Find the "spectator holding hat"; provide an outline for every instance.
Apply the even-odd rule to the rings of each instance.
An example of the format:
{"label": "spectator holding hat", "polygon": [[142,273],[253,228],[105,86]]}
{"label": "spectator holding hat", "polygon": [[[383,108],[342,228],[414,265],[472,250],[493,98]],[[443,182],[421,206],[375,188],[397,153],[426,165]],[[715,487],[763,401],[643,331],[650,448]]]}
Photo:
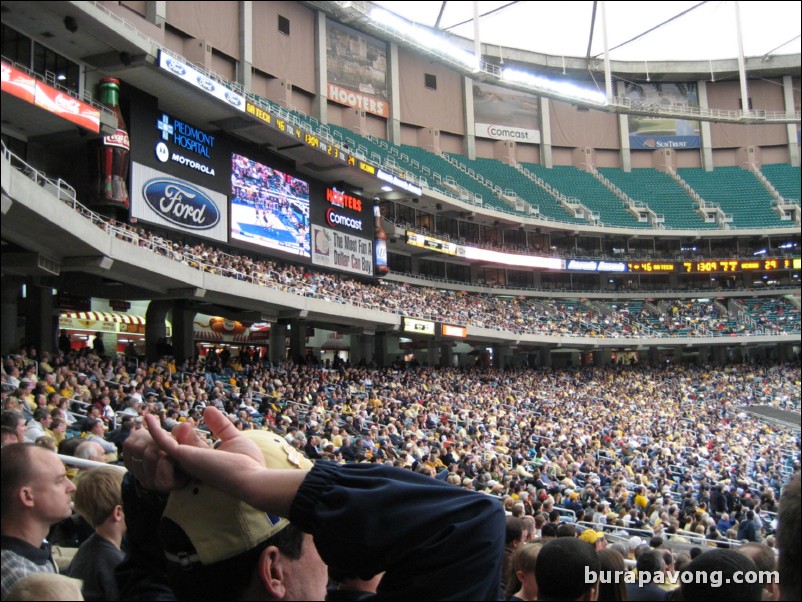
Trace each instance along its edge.
{"label": "spectator holding hat", "polygon": [[[407,471],[374,464],[340,465],[322,460],[313,465],[280,437],[264,430],[240,432],[219,411],[208,407],[203,418],[221,442],[218,450],[205,449],[189,425],[181,424],[169,436],[152,416],[146,417],[150,433],[140,430],[126,440],[125,459],[130,472],[124,492],[130,531],[135,531],[131,516],[159,525],[158,519],[136,507],[139,500],[147,499],[151,511],[160,508],[158,492],[170,494],[162,508],[161,533],[167,560],[159,557],[158,545],[148,536],[133,542],[131,558],[124,563],[121,577],[131,589],[154,586],[159,572],[141,570],[149,564],[174,573],[178,599],[247,599],[257,596],[270,599],[323,599],[327,578],[325,562],[343,573],[368,577],[385,571],[376,596],[385,599],[494,599],[498,596],[503,548],[503,512],[497,500]],[[174,463],[199,480],[180,488]]]}

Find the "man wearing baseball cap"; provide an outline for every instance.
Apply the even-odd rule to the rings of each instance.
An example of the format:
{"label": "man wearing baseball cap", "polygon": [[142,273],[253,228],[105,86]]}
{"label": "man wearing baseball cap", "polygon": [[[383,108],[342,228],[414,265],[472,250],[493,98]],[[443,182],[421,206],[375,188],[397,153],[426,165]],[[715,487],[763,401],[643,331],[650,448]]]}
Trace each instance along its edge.
{"label": "man wearing baseball cap", "polygon": [[[202,446],[188,423],[180,424],[168,435],[151,415],[146,417],[150,433],[141,430],[126,441],[125,456],[130,473],[125,512],[143,523],[121,572],[123,596],[161,587],[158,599],[168,599],[167,582],[178,599],[324,599],[328,566],[341,573],[366,578],[385,572],[375,599],[494,599],[498,592],[504,541],[504,512],[497,500],[408,471],[375,464],[340,465],[326,460],[313,464],[279,436],[266,431],[239,432],[223,414],[210,407],[203,413],[206,423],[221,442],[217,450]],[[147,529],[147,523],[156,525],[164,548],[160,550],[154,531]],[[175,465],[197,478],[190,481],[175,470]],[[153,492],[170,493],[166,502]],[[169,578],[158,583],[159,572]]]}

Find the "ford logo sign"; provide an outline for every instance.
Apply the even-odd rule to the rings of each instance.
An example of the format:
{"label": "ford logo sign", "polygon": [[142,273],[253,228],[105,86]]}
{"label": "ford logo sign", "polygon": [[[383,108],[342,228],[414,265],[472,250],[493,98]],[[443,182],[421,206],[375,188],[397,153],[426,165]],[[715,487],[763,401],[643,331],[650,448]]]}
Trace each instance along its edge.
{"label": "ford logo sign", "polygon": [[199,86],[203,89],[209,92],[213,92],[216,87],[214,83],[210,80],[206,78],[199,74],[196,79]]}
{"label": "ford logo sign", "polygon": [[199,189],[183,181],[166,178],[155,178],[147,181],[143,187],[143,195],[147,203],[155,212],[168,221],[179,226],[196,230],[209,229],[217,225],[220,219],[220,213],[214,202]]}
{"label": "ford logo sign", "polygon": [[170,58],[166,60],[167,67],[172,71],[178,75],[182,76],[186,74],[186,70],[183,65]]}
{"label": "ford logo sign", "polygon": [[225,97],[228,102],[234,106],[237,107],[241,106],[242,102],[241,98],[237,95],[229,91],[225,91]]}

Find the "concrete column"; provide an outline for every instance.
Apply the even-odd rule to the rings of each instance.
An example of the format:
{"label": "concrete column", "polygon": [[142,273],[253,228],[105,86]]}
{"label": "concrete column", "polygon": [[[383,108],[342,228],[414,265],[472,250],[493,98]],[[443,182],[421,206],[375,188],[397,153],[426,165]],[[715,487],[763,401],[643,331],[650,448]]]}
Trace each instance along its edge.
{"label": "concrete column", "polygon": [[654,347],[650,347],[647,351],[648,365],[655,368],[659,363],[659,353],[658,349]]}
{"label": "concrete column", "polygon": [[[701,151],[702,166],[707,171],[712,171],[714,167],[713,159],[711,133],[710,122],[700,121]],[[710,108],[706,90],[706,81],[698,81],[699,103],[701,108]]]}
{"label": "concrete column", "polygon": [[166,7],[167,3],[166,0],[150,0],[146,2],[146,20],[149,22],[158,26],[162,26],[166,21]]}
{"label": "concrete column", "polygon": [[473,80],[465,75],[463,78],[463,98],[465,109],[463,115],[464,119],[465,135],[463,143],[463,153],[473,161],[476,157],[475,126],[475,122],[473,98]]}
{"label": "concrete column", "polygon": [[439,366],[444,368],[453,366],[453,348],[449,345],[444,344],[440,346]]}
{"label": "concrete column", "polygon": [[167,334],[166,323],[167,312],[172,309],[172,305],[170,301],[162,300],[150,302],[146,311],[145,342],[145,354],[148,362],[156,361],[159,357],[157,349],[157,344],[159,340],[165,338]]}
{"label": "concrete column", "polygon": [[439,353],[439,346],[433,341],[429,341],[427,352],[426,361],[428,366],[433,367],[438,365]]}
{"label": "concrete column", "polygon": [[239,3],[238,21],[240,53],[240,59],[237,63],[237,81],[244,86],[245,91],[252,91],[253,41],[254,36],[253,25],[253,0],[241,0]]}
{"label": "concrete column", "polygon": [[369,365],[374,361],[375,353],[375,334],[363,334],[358,336],[358,343],[359,353],[367,365]]}
{"label": "concrete column", "polygon": [[182,363],[185,359],[192,358],[195,352],[194,341],[194,327],[193,323],[196,311],[190,308],[185,300],[178,300],[173,303],[172,310],[172,343],[174,355],[178,364]]}
{"label": "concrete column", "polygon": [[[800,167],[800,162],[797,124],[789,123],[786,128],[788,142],[789,164],[794,167]],[[783,77],[783,93],[785,110],[787,114],[793,114],[795,109],[794,98],[793,76],[787,75]]]}
{"label": "concrete column", "polygon": [[508,367],[508,359],[506,355],[507,348],[504,346],[496,343],[493,347],[493,367],[499,369],[504,369]]}
{"label": "concrete column", "polygon": [[27,303],[25,337],[26,344],[34,347],[40,352],[53,352],[56,348],[58,317],[55,315],[52,288],[48,286],[43,287],[32,284],[32,279],[27,279]]}
{"label": "concrete column", "polygon": [[548,168],[553,167],[552,140],[550,117],[550,100],[544,97],[540,97],[540,112],[541,142],[540,146],[541,150],[541,164]]}
{"label": "concrete column", "polygon": [[388,140],[394,144],[401,144],[401,133],[400,81],[399,70],[398,45],[394,43],[388,43],[387,69],[387,73],[389,80],[388,92],[390,97],[390,117],[387,124],[387,132]]}
{"label": "concrete column", "polygon": [[0,324],[2,324],[2,328],[0,328],[0,354],[6,355],[17,351],[19,347],[18,330],[17,326],[18,320],[18,299],[22,282],[21,279],[15,277],[3,276],[0,282],[0,290],[2,291],[0,299]]}
{"label": "concrete column", "polygon": [[322,123],[328,123],[327,106],[328,81],[327,80],[327,56],[326,51],[327,45],[326,41],[327,31],[326,16],[324,12],[318,11],[315,15],[315,28],[314,32],[315,40],[315,75],[317,92],[314,98],[312,106],[312,113]]}
{"label": "concrete column", "polygon": [[269,360],[274,364],[279,364],[284,362],[286,358],[286,334],[287,328],[286,323],[277,322],[271,325],[269,340]]}
{"label": "concrete column", "polygon": [[388,345],[387,334],[384,332],[377,332],[374,336],[375,351],[374,356],[377,367],[381,368],[389,365],[388,358]]}
{"label": "concrete column", "polygon": [[603,368],[608,367],[611,363],[611,350],[608,348],[599,348],[594,350],[594,365],[598,367]]}
{"label": "concrete column", "polygon": [[297,361],[305,356],[306,338],[306,322],[299,319],[294,319],[291,321],[290,336],[290,359],[293,361]]}
{"label": "concrete column", "polygon": [[793,352],[791,344],[784,343],[776,346],[777,360],[781,362],[787,362],[793,360]]}
{"label": "concrete column", "polygon": [[539,350],[539,366],[544,367],[550,368],[552,365],[552,358],[550,348],[544,347]]}
{"label": "concrete column", "polygon": [[359,344],[359,339],[361,335],[355,334],[351,334],[348,336],[350,348],[349,359],[352,366],[359,364],[363,359],[366,363],[368,360],[364,358],[361,348]]}
{"label": "concrete column", "polygon": [[697,361],[698,365],[703,366],[709,363],[711,358],[711,350],[709,346],[700,346],[698,350],[698,356]]}
{"label": "concrete column", "polygon": [[[630,135],[629,128],[629,116],[625,114],[618,115],[620,143],[621,151],[620,155],[621,163],[621,169],[625,172],[631,172],[632,168],[631,155]],[[617,84],[617,94],[620,98],[625,96],[625,82],[619,81]]]}
{"label": "concrete column", "polygon": [[712,348],[713,356],[713,360],[714,364],[718,366],[722,366],[726,365],[727,361],[727,351],[726,347],[722,345],[719,345]]}

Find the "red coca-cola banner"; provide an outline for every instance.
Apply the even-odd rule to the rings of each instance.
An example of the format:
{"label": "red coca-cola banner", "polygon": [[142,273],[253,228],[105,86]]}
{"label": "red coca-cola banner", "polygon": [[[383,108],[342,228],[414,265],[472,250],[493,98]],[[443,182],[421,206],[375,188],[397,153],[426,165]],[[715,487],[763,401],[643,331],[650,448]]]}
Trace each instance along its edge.
{"label": "red coca-cola banner", "polygon": [[85,103],[63,92],[45,84],[30,75],[2,62],[2,91],[34,104],[71,122],[95,133],[100,133],[100,111]]}

